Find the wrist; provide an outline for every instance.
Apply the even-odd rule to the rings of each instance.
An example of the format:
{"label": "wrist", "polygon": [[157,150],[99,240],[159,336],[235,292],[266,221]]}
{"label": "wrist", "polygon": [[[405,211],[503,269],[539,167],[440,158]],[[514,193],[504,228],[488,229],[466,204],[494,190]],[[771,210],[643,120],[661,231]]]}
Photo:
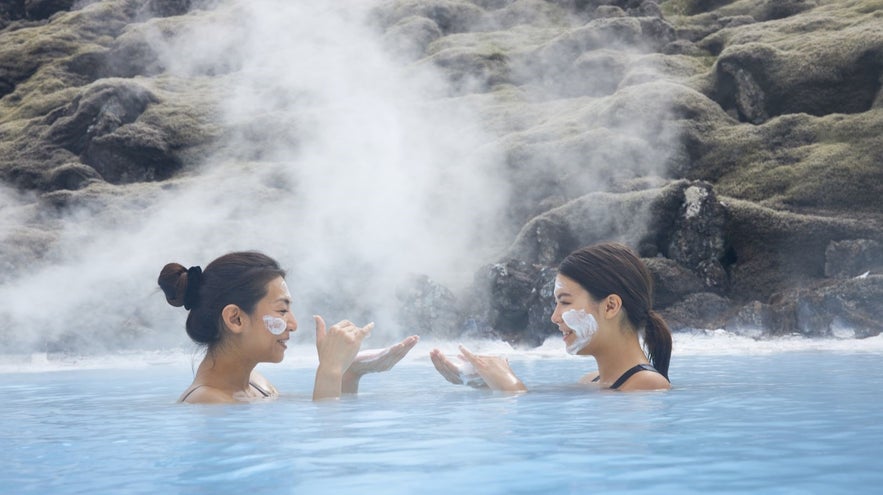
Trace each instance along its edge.
{"label": "wrist", "polygon": [[330,378],[336,378],[339,380],[343,375],[343,371],[339,365],[334,365],[322,363],[320,362],[316,373],[317,377]]}
{"label": "wrist", "polygon": [[317,368],[313,394],[313,400],[331,399],[340,397],[341,393],[341,373],[339,367],[328,366],[324,366],[320,363],[319,367]]}

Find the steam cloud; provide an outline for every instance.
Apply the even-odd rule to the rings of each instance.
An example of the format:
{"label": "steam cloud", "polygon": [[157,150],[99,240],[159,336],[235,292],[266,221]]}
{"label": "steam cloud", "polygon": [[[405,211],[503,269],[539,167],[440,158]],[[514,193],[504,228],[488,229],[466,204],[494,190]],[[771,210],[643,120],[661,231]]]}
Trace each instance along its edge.
{"label": "steam cloud", "polygon": [[[378,36],[363,23],[367,10],[358,2],[302,2],[241,0],[225,2],[210,13],[201,13],[188,29],[168,38],[157,34],[156,48],[163,54],[168,78],[205,85],[223,101],[224,146],[190,174],[167,183],[132,186],[75,211],[59,223],[58,240],[44,265],[28,267],[0,286],[5,322],[1,349],[15,353],[23,350],[149,348],[186,344],[183,310],[168,306],[154,284],[161,266],[170,261],[203,266],[219,255],[235,250],[258,249],[276,258],[288,271],[303,338],[310,337],[311,313],[326,312],[326,319],[369,317],[383,323],[374,334],[401,334],[394,321],[394,288],[410,273],[424,273],[453,287],[463,284],[488,251],[505,241],[500,220],[509,189],[498,170],[501,158],[466,107],[446,97],[445,87],[429,67],[405,69],[382,50]],[[3,203],[15,200],[6,191]]]}
{"label": "steam cloud", "polygon": [[[49,223],[36,212],[35,200],[0,188],[0,207],[6,212],[0,240],[30,221],[55,226],[53,247],[40,260],[0,279],[1,353],[62,350],[156,349],[186,345],[185,311],[167,306],[154,281],[166,262],[204,266],[219,255],[236,250],[257,249],[274,257],[287,269],[301,328],[295,339],[311,340],[311,314],[322,314],[329,320],[377,321],[374,335],[379,344],[410,332],[398,326],[396,290],[410,274],[425,274],[455,290],[468,285],[478,265],[495,260],[514,237],[513,225],[588,192],[608,189],[613,182],[654,175],[665,165],[674,129],[665,125],[669,104],[666,86],[641,84],[654,79],[654,59],[641,55],[641,48],[615,45],[626,54],[614,71],[605,69],[616,58],[605,50],[588,59],[574,50],[567,30],[584,25],[585,19],[572,18],[559,30],[537,29],[543,49],[518,50],[511,59],[513,91],[462,96],[464,82],[444,78],[433,63],[402,61],[397,56],[414,57],[407,47],[396,51],[367,18],[373,14],[367,1],[299,2],[280,0],[204,1],[185,17],[147,20],[136,27],[149,35],[164,73],[137,81],[165,97],[175,97],[175,87],[199,88],[201,101],[217,101],[219,143],[214,152],[166,183],[101,187]],[[511,36],[505,33],[488,45],[511,43]],[[490,31],[497,20],[477,19]],[[642,219],[629,219],[628,224],[642,230]],[[535,15],[514,9],[528,23]],[[515,22],[503,11],[504,27]],[[434,57],[445,57],[444,46]]]}

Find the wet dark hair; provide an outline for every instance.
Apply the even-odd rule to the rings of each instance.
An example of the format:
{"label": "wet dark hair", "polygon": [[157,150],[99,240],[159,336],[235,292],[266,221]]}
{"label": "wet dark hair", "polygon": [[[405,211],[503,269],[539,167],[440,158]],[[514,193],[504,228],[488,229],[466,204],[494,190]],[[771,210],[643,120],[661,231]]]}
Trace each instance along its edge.
{"label": "wet dark hair", "polygon": [[629,247],[618,243],[599,243],[582,248],[568,255],[559,265],[558,272],[580,284],[594,299],[601,300],[612,294],[619,296],[628,319],[637,331],[644,329],[644,342],[652,365],[667,378],[672,347],[672,338],[670,330],[661,316],[653,310],[653,285],[651,275],[647,267]]}
{"label": "wet dark hair", "polygon": [[225,254],[211,262],[204,270],[197,266],[188,269],[178,263],[165,264],[159,275],[158,283],[170,305],[177,307],[183,306],[190,311],[186,323],[186,332],[194,342],[212,347],[221,340],[222,331],[221,313],[224,307],[232,303],[248,314],[253,312],[257,304],[267,293],[267,283],[278,277],[285,277],[285,272],[275,260],[259,252],[250,251]]}

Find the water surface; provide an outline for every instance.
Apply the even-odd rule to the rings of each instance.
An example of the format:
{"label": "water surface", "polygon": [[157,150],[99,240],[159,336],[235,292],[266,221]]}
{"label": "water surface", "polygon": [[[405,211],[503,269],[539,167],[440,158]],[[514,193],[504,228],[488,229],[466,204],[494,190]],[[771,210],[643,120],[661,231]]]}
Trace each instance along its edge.
{"label": "water surface", "polygon": [[279,400],[242,406],[192,406],[173,403],[192,377],[189,360],[145,361],[141,366],[73,367],[52,371],[0,373],[0,391],[4,399],[0,433],[4,452],[0,480],[3,493],[300,493],[446,494],[451,493],[856,493],[877,491],[882,483],[883,410],[877,394],[883,389],[882,353],[802,350],[752,354],[675,356],[671,373],[676,388],[669,392],[628,393],[592,392],[570,384],[595,367],[592,359],[553,355],[512,355],[512,366],[532,390],[525,395],[505,395],[450,385],[437,375],[425,355],[416,355],[388,373],[365,377],[359,397],[315,404],[309,400],[314,371],[307,360],[261,367],[285,394]]}

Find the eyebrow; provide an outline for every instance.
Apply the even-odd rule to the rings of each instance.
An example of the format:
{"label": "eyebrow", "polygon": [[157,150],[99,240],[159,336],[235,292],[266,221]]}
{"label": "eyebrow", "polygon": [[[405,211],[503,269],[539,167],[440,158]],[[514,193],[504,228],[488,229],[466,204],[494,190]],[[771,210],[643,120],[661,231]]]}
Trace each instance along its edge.
{"label": "eyebrow", "polygon": [[555,299],[558,300],[563,297],[572,297],[571,293],[563,292],[555,295]]}
{"label": "eyebrow", "polygon": [[274,303],[279,302],[283,302],[289,305],[291,304],[291,299],[287,297],[280,297],[274,301]]}

